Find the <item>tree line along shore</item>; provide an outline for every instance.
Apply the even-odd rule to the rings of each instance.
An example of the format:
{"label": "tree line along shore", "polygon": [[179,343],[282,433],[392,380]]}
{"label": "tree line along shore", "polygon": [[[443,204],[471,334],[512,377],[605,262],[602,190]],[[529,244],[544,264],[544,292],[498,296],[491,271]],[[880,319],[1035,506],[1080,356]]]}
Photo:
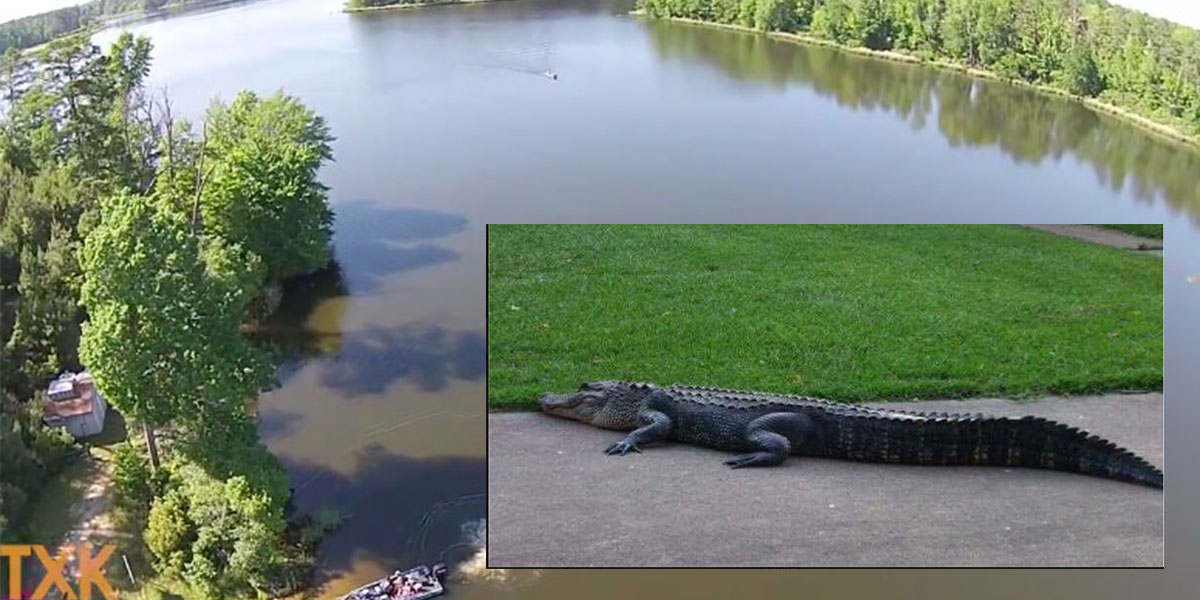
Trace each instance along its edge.
{"label": "tree line along shore", "polygon": [[[690,20],[789,35],[799,41],[831,44],[886,58],[923,62],[1031,86],[1045,92],[1071,95],[1097,110],[1121,117],[1156,133],[1194,144],[1200,143],[1200,31],[1099,0],[637,0],[638,12],[651,17]],[[228,2],[224,0],[94,0],[78,6],[69,7],[0,24],[0,50],[32,47],[69,32],[92,29],[112,16],[161,11]],[[352,13],[498,1],[494,0],[347,0],[343,10]]]}
{"label": "tree line along shore", "polygon": [[468,4],[476,4],[488,2],[496,2],[502,0],[347,0],[343,9],[346,13],[355,13],[419,8],[445,5]]}
{"label": "tree line along shore", "polygon": [[895,59],[927,62],[1073,96],[1100,110],[1122,116],[1147,128],[1196,145],[1200,140],[1200,31],[1099,0],[638,0],[638,12],[652,18],[683,19],[782,34],[798,40],[832,44]]}
{"label": "tree line along shore", "polygon": [[69,6],[0,23],[0,53],[6,52],[8,48],[29,49],[59,37],[97,30],[111,23],[126,19],[173,12],[202,7],[234,3],[245,0],[91,0],[73,6]]}

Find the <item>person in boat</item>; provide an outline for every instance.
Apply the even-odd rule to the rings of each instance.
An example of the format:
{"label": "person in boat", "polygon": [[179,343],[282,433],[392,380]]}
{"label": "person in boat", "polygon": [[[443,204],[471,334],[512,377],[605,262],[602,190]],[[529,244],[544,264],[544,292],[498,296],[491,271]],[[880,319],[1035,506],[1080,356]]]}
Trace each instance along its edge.
{"label": "person in boat", "polygon": [[423,590],[423,584],[419,581],[410,580],[407,584],[403,594],[402,594],[401,598],[409,597],[419,595]]}

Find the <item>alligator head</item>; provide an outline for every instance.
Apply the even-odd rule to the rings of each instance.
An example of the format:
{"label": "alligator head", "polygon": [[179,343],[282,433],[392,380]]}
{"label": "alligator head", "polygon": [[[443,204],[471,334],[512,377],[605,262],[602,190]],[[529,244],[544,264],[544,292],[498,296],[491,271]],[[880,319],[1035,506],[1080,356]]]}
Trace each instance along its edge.
{"label": "alligator head", "polygon": [[612,381],[597,381],[582,384],[577,392],[563,395],[545,394],[538,400],[542,411],[551,415],[583,422],[601,428],[619,430],[632,430],[638,427],[638,414],[644,402],[654,388],[652,385]]}

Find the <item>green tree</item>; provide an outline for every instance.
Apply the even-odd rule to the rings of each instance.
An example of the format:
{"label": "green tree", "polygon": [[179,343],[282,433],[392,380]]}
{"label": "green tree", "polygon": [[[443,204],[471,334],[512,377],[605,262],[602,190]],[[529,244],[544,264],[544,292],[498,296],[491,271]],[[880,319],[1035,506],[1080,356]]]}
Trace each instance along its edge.
{"label": "green tree", "polygon": [[143,86],[150,69],[152,45],[147,37],[135,37],[128,32],[122,32],[107,53],[106,76],[113,89],[114,100],[108,119],[112,131],[118,135],[119,146],[113,150],[116,157],[114,164],[118,184],[137,190],[146,190],[155,173],[157,158],[159,132],[154,126],[151,119],[140,117],[149,112],[149,100],[143,93]]}
{"label": "green tree", "polygon": [[145,537],[158,569],[163,572],[182,576],[208,598],[246,597],[249,590],[265,592],[273,588],[272,575],[291,558],[290,551],[283,544],[283,533],[286,527],[281,504],[239,475],[222,480],[191,463],[176,463],[172,473],[173,490],[153,504]]}
{"label": "green tree", "polygon": [[145,459],[131,443],[125,442],[116,447],[113,452],[113,486],[115,503],[136,523],[140,524],[144,522],[155,494],[154,476]]}
{"label": "green tree", "polygon": [[762,31],[785,31],[790,30],[794,27],[793,18],[793,0],[757,0],[755,4],[754,21],[754,27]]}
{"label": "green tree", "polygon": [[0,286],[16,286],[20,273],[20,256],[22,252],[26,235],[25,231],[24,214],[32,204],[30,197],[31,193],[31,186],[26,176],[8,161],[0,160]]}
{"label": "green tree", "polygon": [[8,287],[3,302],[15,312],[11,336],[6,340],[15,366],[13,376],[3,385],[20,398],[26,399],[62,368],[78,368],[76,350],[80,312],[78,308],[79,269],[75,256],[79,223],[87,209],[87,193],[73,181],[70,169],[54,167],[44,169],[31,180],[10,164],[0,161],[0,186],[8,192],[0,202],[0,266],[3,270],[0,283]]}
{"label": "green tree", "polygon": [[1152,94],[1156,76],[1156,71],[1154,57],[1146,44],[1131,34],[1126,37],[1116,56],[1116,74],[1111,80],[1115,89],[1133,96],[1143,96]]}
{"label": "green tree", "polygon": [[884,0],[855,0],[851,6],[851,27],[854,39],[858,44],[873,49],[882,50],[892,48],[893,23]]}
{"label": "green tree", "polygon": [[794,27],[798,29],[807,29],[812,23],[814,13],[817,7],[817,0],[795,0],[793,12],[793,17]]}
{"label": "green tree", "polygon": [[1085,96],[1097,96],[1102,92],[1105,86],[1098,67],[1090,51],[1084,45],[1077,45],[1068,56],[1064,66],[1063,78],[1065,88],[1072,93]]}
{"label": "green tree", "polygon": [[[755,17],[758,7],[758,0],[737,0],[737,10],[735,23],[741,26],[751,28],[755,27]],[[719,16],[722,11],[718,8],[716,12]]]}
{"label": "green tree", "polygon": [[182,216],[132,194],[122,193],[109,198],[102,208],[102,222],[88,237],[80,254],[86,279],[81,296],[91,318],[84,328],[79,353],[112,403],[125,414],[142,422],[153,464],[157,467],[158,459],[153,429],[168,423],[197,424],[222,421],[230,415],[246,411],[246,401],[268,386],[272,376],[267,354],[248,343],[238,331],[247,301],[258,291],[255,284],[261,273],[257,258],[239,248],[226,246],[219,239],[200,239]]}
{"label": "green tree", "polygon": [[49,115],[40,115],[53,124],[50,139],[42,140],[41,151],[49,154],[38,157],[44,162],[54,161],[68,163],[76,167],[81,176],[105,179],[114,171],[116,155],[116,136],[108,117],[117,96],[107,70],[108,58],[85,36],[73,36],[51,41],[39,52],[38,61],[45,78],[38,84],[51,95],[49,105],[39,104],[34,108],[51,111]]}
{"label": "green tree", "polygon": [[969,66],[979,66],[981,62],[981,49],[985,36],[981,4],[976,0],[947,0],[945,20],[942,31],[947,49],[952,57],[962,60]]}
{"label": "green tree", "polygon": [[262,257],[267,279],[273,281],[313,271],[325,265],[331,257],[330,240],[333,214],[328,205],[327,190],[317,179],[318,168],[332,157],[329,144],[333,139],[323,119],[309,110],[296,98],[279,93],[264,100],[250,92],[241,92],[230,105],[216,103],[208,111],[202,170],[205,174],[201,198],[201,215],[204,229]]}
{"label": "green tree", "polygon": [[840,43],[850,40],[854,33],[852,10],[846,0],[827,0],[814,12],[812,28],[814,32],[829,39]]}
{"label": "green tree", "polygon": [[943,45],[941,29],[946,9],[946,0],[894,0],[891,5],[891,13],[895,30],[895,45],[902,48],[939,54],[943,52]]}
{"label": "green tree", "polygon": [[77,285],[73,280],[78,270],[74,256],[74,247],[67,232],[60,226],[54,226],[46,249],[40,251],[33,247],[25,247],[21,262],[20,286],[22,293],[11,343],[17,354],[16,359],[26,365],[26,375],[34,385],[39,385],[52,378],[64,366],[78,366],[74,353],[78,337],[78,311],[73,290]]}
{"label": "green tree", "polygon": [[160,572],[171,575],[179,575],[191,560],[191,546],[196,537],[196,526],[188,516],[188,499],[181,491],[175,490],[155,501],[149,512],[147,529],[144,533],[143,538],[155,562],[155,566]]}

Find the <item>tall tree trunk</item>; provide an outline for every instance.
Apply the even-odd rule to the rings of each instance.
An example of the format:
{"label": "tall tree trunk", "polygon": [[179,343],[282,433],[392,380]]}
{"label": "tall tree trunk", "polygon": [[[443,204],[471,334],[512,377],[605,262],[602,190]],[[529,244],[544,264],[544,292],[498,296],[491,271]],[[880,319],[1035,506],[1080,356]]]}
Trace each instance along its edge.
{"label": "tall tree trunk", "polygon": [[152,427],[147,422],[143,422],[142,425],[144,435],[150,457],[151,465],[152,470],[156,472],[160,465],[156,438]]}

